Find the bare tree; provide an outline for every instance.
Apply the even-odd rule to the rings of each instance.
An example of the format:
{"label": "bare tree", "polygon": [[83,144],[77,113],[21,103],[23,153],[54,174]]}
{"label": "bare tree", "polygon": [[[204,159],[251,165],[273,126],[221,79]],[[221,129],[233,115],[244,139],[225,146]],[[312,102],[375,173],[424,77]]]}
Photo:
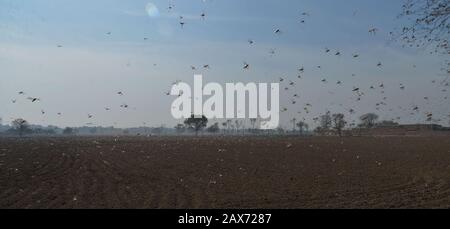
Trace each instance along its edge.
{"label": "bare tree", "polygon": [[227,130],[228,130],[228,126],[227,122],[222,122],[222,128],[223,126],[222,131],[223,132],[221,133],[226,134]]}
{"label": "bare tree", "polygon": [[446,117],[448,117],[448,126],[450,126],[450,114]]}
{"label": "bare tree", "polygon": [[279,135],[283,135],[285,133],[285,129],[284,131],[283,126],[282,128],[281,126],[277,128],[276,131]]}
{"label": "bare tree", "polygon": [[244,133],[244,125],[243,121],[239,120],[235,120],[236,132],[237,133],[239,133],[239,131],[242,127],[243,131],[243,135]]}
{"label": "bare tree", "polygon": [[376,114],[372,113],[368,113],[363,115],[360,117],[361,122],[360,126],[367,128],[371,128],[375,126],[377,119],[378,121],[379,116]]}
{"label": "bare tree", "polygon": [[210,133],[218,133],[220,130],[219,123],[217,122],[215,123],[211,126],[207,128],[207,131]]}
{"label": "bare tree", "polygon": [[309,127],[310,126],[306,123],[302,121],[301,121],[296,124],[299,130],[300,134],[302,134],[303,135],[306,129],[307,130]]}
{"label": "bare tree", "polygon": [[184,124],[189,128],[195,131],[197,137],[199,131],[200,131],[206,127],[208,122],[208,119],[204,116],[200,117],[202,118],[196,118],[193,114],[192,116],[184,121]]}
{"label": "bare tree", "polygon": [[62,133],[65,135],[74,135],[76,133],[75,129],[70,127],[66,127],[63,131]]}
{"label": "bare tree", "polygon": [[227,128],[229,134],[230,132],[230,131],[232,128],[232,120],[229,119],[225,122],[227,122]]}
{"label": "bare tree", "polygon": [[252,128],[252,130],[255,130],[256,128],[255,129],[257,120],[256,118],[251,118],[250,120]]}
{"label": "bare tree", "polygon": [[448,116],[448,125],[450,128],[450,113]]}
{"label": "bare tree", "polygon": [[295,118],[294,117],[291,121],[293,124],[293,129],[292,129],[294,133],[296,130],[297,119]]}
{"label": "bare tree", "polygon": [[20,119],[15,119],[12,123],[13,130],[14,130],[21,136],[26,133],[31,132],[31,130],[29,124],[26,120],[19,118]]}
{"label": "bare tree", "polygon": [[332,124],[332,119],[331,114],[328,110],[328,112],[320,117],[320,126],[322,130],[329,130],[331,128]]}
{"label": "bare tree", "polygon": [[341,138],[342,134],[342,131],[346,124],[346,122],[344,118],[345,117],[344,114],[340,114],[340,113],[338,114],[334,114],[332,115],[333,127],[338,133],[338,134]]}
{"label": "bare tree", "polygon": [[411,47],[428,47],[432,45],[434,50],[432,52],[437,53],[450,54],[450,48],[448,43],[448,39],[450,34],[450,25],[448,21],[450,17],[450,7],[449,0],[406,0],[404,5],[402,7],[402,12],[399,16],[399,18],[406,18],[410,23],[402,28],[399,32],[399,36],[397,38],[404,42]]}

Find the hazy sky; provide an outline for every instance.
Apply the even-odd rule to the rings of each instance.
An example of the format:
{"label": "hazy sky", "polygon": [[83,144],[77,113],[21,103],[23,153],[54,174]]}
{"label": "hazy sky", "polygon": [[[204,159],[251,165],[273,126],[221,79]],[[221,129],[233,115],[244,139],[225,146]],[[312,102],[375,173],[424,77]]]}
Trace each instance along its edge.
{"label": "hazy sky", "polygon": [[[293,117],[311,122],[318,115],[327,111],[344,113],[349,121],[366,112],[374,111],[384,119],[401,118],[400,122],[407,123],[423,122],[427,112],[432,112],[435,119],[446,125],[450,114],[447,86],[442,82],[449,78],[440,70],[446,60],[444,56],[432,55],[423,50],[402,49],[398,43],[390,43],[388,33],[405,22],[395,19],[401,10],[401,0],[227,0],[162,0],[156,1],[76,0],[0,0],[0,116],[6,124],[13,118],[22,117],[35,124],[66,126],[80,126],[89,123],[106,126],[114,125],[118,127],[172,125],[180,121],[171,119],[170,108],[173,98],[165,95],[175,80],[192,83],[194,73],[203,73],[205,82],[279,82],[280,76],[285,79],[281,87],[281,109],[288,108],[282,115],[282,124],[287,127]],[[352,90],[356,86],[365,94],[358,102],[358,97]],[[146,12],[147,3],[153,3],[159,11]],[[40,98],[40,102],[33,103],[25,98],[30,96]],[[301,80],[297,78],[301,66],[306,68]],[[376,36],[368,33],[369,28],[379,28]],[[243,70],[243,62],[250,63],[250,70]],[[293,94],[299,94],[296,104],[292,104]],[[285,90],[291,79],[296,85]],[[184,29],[179,25],[181,15],[185,24]],[[307,114],[304,108],[308,103],[312,105]],[[410,115],[416,105],[420,112]],[[278,28],[283,32],[278,35],[273,32]],[[325,48],[332,49],[331,54],[325,53]],[[378,110],[376,103],[385,102]],[[248,39],[255,40],[253,46],[248,43]],[[27,95],[18,95],[18,91],[24,91]],[[384,90],[378,87],[382,83],[386,86]],[[196,66],[198,70],[192,71],[190,66]],[[208,63],[211,69],[202,69]],[[359,58],[352,58],[353,54],[359,54]],[[349,109],[354,109],[356,113],[350,114]],[[116,95],[121,90],[125,96]],[[120,108],[127,103],[128,109]],[[334,55],[339,50],[342,56]],[[406,90],[399,90],[402,84]],[[377,68],[379,61],[383,66]]]}

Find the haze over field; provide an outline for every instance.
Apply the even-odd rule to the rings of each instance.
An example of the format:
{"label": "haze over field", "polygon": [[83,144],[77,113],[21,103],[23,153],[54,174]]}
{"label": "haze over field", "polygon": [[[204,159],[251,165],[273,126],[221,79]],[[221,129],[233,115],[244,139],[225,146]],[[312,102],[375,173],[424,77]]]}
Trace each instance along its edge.
{"label": "haze over field", "polygon": [[[206,82],[281,82],[281,124],[288,127],[292,117],[314,124],[314,118],[328,111],[345,114],[349,122],[368,112],[376,112],[382,120],[393,120],[402,123],[424,123],[428,114],[433,114],[433,122],[448,126],[450,117],[449,92],[448,55],[431,54],[425,49],[402,48],[400,42],[392,42],[389,33],[402,26],[405,21],[398,18],[403,0],[348,0],[344,1],[322,0],[285,1],[267,0],[198,0],[192,1],[170,0],[138,1],[100,0],[96,1],[0,0],[0,116],[5,124],[16,118],[23,118],[34,124],[65,126],[81,126],[87,124],[120,127],[174,125],[182,121],[171,118],[170,105],[175,98],[166,95],[174,81],[182,81],[192,84],[194,74],[203,74]],[[27,97],[40,98],[37,102],[30,101]]]}

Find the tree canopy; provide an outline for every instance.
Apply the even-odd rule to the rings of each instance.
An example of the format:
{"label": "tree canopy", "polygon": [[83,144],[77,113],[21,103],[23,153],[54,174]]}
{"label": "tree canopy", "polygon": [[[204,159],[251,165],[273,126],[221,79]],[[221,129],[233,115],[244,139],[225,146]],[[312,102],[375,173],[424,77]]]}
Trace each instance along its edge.
{"label": "tree canopy", "polygon": [[208,120],[205,116],[203,116],[200,118],[193,115],[191,115],[191,117],[185,120],[184,123],[188,128],[194,130],[197,135],[198,133],[198,132],[202,130],[207,126]]}

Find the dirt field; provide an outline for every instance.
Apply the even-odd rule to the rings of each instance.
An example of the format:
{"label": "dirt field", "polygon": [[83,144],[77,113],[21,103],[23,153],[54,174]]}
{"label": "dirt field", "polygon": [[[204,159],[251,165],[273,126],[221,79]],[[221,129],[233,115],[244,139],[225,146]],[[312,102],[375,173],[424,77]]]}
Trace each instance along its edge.
{"label": "dirt field", "polygon": [[179,138],[175,137],[133,138],[96,138],[0,138],[0,208],[450,208],[450,138],[446,137],[332,138],[257,137],[247,138]]}

